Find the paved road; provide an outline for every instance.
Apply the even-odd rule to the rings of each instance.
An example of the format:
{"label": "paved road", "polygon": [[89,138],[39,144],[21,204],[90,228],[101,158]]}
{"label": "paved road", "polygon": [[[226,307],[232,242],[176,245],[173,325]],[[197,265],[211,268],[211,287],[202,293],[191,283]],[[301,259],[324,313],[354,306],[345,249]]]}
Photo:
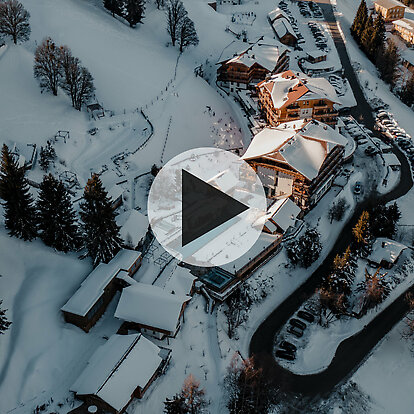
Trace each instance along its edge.
{"label": "paved road", "polygon": [[[312,295],[322,279],[329,271],[334,258],[338,253],[342,253],[351,241],[352,228],[363,210],[378,203],[386,203],[402,196],[410,190],[413,184],[409,165],[405,157],[397,148],[393,149],[401,163],[401,178],[397,186],[386,195],[371,194],[357,206],[353,215],[345,225],[341,234],[333,246],[331,251],[318,269],[311,275],[309,279],[272,312],[253,335],[250,345],[250,354],[254,355],[258,364],[265,367],[267,372],[271,364],[272,378],[278,385],[291,392],[306,395],[312,398],[329,394],[335,386],[349,377],[374,347],[404,315],[408,309],[403,294],[399,297],[385,310],[379,315],[360,333],[342,342],[338,348],[336,354],[329,367],[324,371],[318,374],[303,376],[297,375],[279,366],[273,357],[273,347],[275,335],[304,301]],[[345,73],[353,90],[358,105],[352,111],[353,116],[372,130],[375,122],[371,109],[365,98],[353,69],[343,41],[337,26],[331,5],[325,2],[320,5],[324,13],[326,21],[330,24],[334,39]]]}

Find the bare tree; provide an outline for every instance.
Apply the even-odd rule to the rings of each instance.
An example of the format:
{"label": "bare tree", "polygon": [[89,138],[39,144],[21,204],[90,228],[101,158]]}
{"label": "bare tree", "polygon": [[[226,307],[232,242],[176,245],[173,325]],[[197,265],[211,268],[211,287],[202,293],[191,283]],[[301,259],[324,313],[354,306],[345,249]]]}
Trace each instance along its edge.
{"label": "bare tree", "polygon": [[172,45],[175,46],[176,42],[179,37],[179,30],[181,26],[183,19],[187,16],[187,12],[181,0],[168,0],[166,13],[167,15],[167,30],[171,38]]}
{"label": "bare tree", "polygon": [[197,45],[199,42],[197,34],[192,20],[186,16],[182,20],[181,25],[179,29],[179,40],[178,38],[181,53],[184,49],[191,45]]}
{"label": "bare tree", "polygon": [[165,0],[155,0],[156,6],[157,4],[157,9],[160,9],[164,7],[165,5]]}
{"label": "bare tree", "polygon": [[8,0],[3,2],[0,1],[0,34],[12,37],[14,44],[17,44],[18,41],[25,41],[29,39],[31,31],[29,23],[30,14],[26,11],[21,3],[16,0]]}
{"label": "bare tree", "polygon": [[61,48],[57,46],[51,38],[47,36],[36,49],[34,61],[34,77],[39,79],[41,88],[50,91],[56,96],[57,94],[59,83],[61,76],[61,65],[62,61],[61,52],[62,54]]}
{"label": "bare tree", "polygon": [[72,56],[70,49],[65,46],[61,48],[61,61],[63,72],[63,77],[61,82],[61,86],[70,97],[74,108],[80,111],[82,107],[93,95],[95,88],[93,84],[93,77],[85,67],[81,66],[81,61],[77,58]]}

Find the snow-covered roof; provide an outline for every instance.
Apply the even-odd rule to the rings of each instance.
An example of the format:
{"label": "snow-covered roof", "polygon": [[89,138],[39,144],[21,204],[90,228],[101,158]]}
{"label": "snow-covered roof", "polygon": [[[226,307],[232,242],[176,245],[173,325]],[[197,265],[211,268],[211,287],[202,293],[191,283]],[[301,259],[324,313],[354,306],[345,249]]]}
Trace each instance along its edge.
{"label": "snow-covered roof", "polygon": [[85,316],[103,293],[105,288],[118,273],[121,270],[128,270],[139,257],[141,253],[130,250],[123,249],[107,264],[101,263],[88,275],[79,288],[60,310],[82,316]]}
{"label": "snow-covered roof", "polygon": [[382,155],[387,165],[392,166],[400,166],[401,164],[397,156],[393,153],[383,153],[383,155]]}
{"label": "snow-covered roof", "polygon": [[387,8],[387,9],[399,6],[399,7],[403,7],[405,8],[406,6],[400,2],[396,0],[375,0],[374,3],[380,6]]}
{"label": "snow-covered roof", "polygon": [[[403,60],[408,62],[409,63],[414,66],[414,50],[410,49],[407,49],[401,53],[401,56]],[[414,26],[413,28],[413,33],[414,31]]]}
{"label": "snow-covered roof", "polygon": [[279,109],[290,105],[299,100],[326,99],[335,103],[340,103],[334,87],[329,82],[327,79],[320,77],[310,77],[300,72],[294,72],[290,70],[271,76],[271,78],[258,84],[259,88],[265,88],[270,92],[274,108]]}
{"label": "snow-covered roof", "polygon": [[189,269],[179,266],[177,266],[173,273],[166,282],[164,288],[167,292],[176,294],[184,296],[186,295],[190,295],[192,288],[197,277],[191,274]]}
{"label": "snow-covered roof", "polygon": [[250,68],[253,64],[257,63],[258,64],[269,71],[272,72],[275,68],[281,55],[288,49],[282,45],[276,43],[274,39],[271,44],[263,41],[259,41],[250,46],[246,49],[232,57],[219,62],[228,64],[231,63],[240,63],[245,65]]}
{"label": "snow-covered roof", "polygon": [[116,218],[117,223],[120,227],[120,236],[124,241],[131,242],[133,246],[136,246],[145,236],[147,232],[149,224],[148,218],[137,210],[134,209],[118,215]]}
{"label": "snow-covered roof", "polygon": [[306,54],[311,57],[315,59],[325,56],[326,56],[326,52],[322,51],[318,49],[315,50],[307,51]]}
{"label": "snow-covered roof", "polygon": [[119,303],[115,312],[115,317],[126,321],[133,322],[171,332],[175,332],[178,322],[183,304],[189,301],[191,297],[184,295],[172,294],[157,286],[142,283],[138,283],[123,289]]}
{"label": "snow-covered roof", "polygon": [[379,264],[383,261],[390,263],[394,263],[398,258],[402,251],[408,247],[403,244],[399,243],[393,240],[385,238],[377,238],[374,243],[372,247],[372,253],[368,256],[368,260],[374,263]]}
{"label": "snow-covered roof", "polygon": [[[393,22],[394,26],[399,26],[408,30],[414,33],[414,20],[412,20],[407,18],[403,18]],[[407,50],[409,50],[408,48]]]}
{"label": "snow-covered roof", "polygon": [[282,17],[286,19],[288,19],[288,17],[286,13],[279,8],[277,8],[268,13],[268,17],[271,23],[273,23],[276,18]]}
{"label": "snow-covered roof", "polygon": [[298,38],[297,37],[291,24],[287,18],[282,17],[277,19],[272,22],[272,26],[278,37],[281,39],[288,34],[292,35],[296,40]]}
{"label": "snow-covered roof", "polygon": [[117,200],[117,199],[123,195],[124,190],[121,186],[117,185],[113,185],[108,191],[108,197],[113,201]]}
{"label": "snow-covered roof", "polygon": [[[288,198],[284,198],[276,201],[268,208],[268,218],[274,222],[285,232],[290,226],[294,226],[296,218],[301,211],[300,207]],[[268,227],[269,221],[266,224]]]}
{"label": "snow-covered roof", "polygon": [[262,157],[277,158],[279,161],[287,163],[306,177],[311,180],[317,176],[325,158],[336,145],[346,146],[348,140],[338,132],[329,126],[318,121],[312,120],[304,125],[298,132],[291,127],[291,121],[287,129],[283,123],[274,128],[265,128],[254,137],[246,152],[242,158],[246,160]]}
{"label": "snow-covered roof", "polygon": [[132,335],[112,335],[105,344],[100,346],[90,359],[86,367],[75,383],[69,389],[79,395],[94,395],[100,398],[116,410],[121,411],[129,402],[135,389],[139,386],[143,390],[160,365],[163,359],[159,356],[160,350],[157,346],[140,334]]}

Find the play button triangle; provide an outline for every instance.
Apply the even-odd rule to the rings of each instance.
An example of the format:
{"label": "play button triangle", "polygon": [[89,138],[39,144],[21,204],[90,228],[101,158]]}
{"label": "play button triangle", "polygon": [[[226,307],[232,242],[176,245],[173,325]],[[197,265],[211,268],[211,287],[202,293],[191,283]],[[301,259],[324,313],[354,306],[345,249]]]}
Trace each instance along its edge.
{"label": "play button triangle", "polygon": [[249,209],[249,207],[183,169],[182,172],[182,247],[188,244],[212,230],[243,212]]}

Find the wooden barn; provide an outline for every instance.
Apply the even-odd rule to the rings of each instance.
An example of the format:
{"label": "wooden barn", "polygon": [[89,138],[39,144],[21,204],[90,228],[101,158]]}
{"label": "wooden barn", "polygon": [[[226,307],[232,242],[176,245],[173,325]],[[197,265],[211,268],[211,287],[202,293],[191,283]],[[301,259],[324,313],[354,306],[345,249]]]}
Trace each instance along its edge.
{"label": "wooden barn", "polygon": [[90,359],[86,367],[74,384],[69,388],[78,398],[85,401],[87,405],[93,405],[105,412],[116,414],[124,413],[131,401],[135,398],[141,399],[154,380],[165,370],[170,358],[171,351],[164,348],[160,348],[139,333],[131,335],[112,335],[105,344],[100,346]]}
{"label": "wooden barn", "polygon": [[63,313],[65,321],[73,324],[88,332],[102,315],[118,290],[125,286],[125,273],[129,278],[137,271],[141,264],[142,259],[141,253],[131,250],[122,249],[108,264],[101,263],[92,271],[82,283],[80,287],[61,309]]}
{"label": "wooden barn", "polygon": [[180,327],[181,322],[184,317],[184,311],[187,304],[191,299],[190,296],[179,294],[173,294],[158,286],[150,285],[142,283],[137,283],[125,288],[122,292],[121,297],[115,312],[115,317],[124,321],[123,329],[134,330],[150,335],[158,339],[163,339],[167,337],[175,337]]}

